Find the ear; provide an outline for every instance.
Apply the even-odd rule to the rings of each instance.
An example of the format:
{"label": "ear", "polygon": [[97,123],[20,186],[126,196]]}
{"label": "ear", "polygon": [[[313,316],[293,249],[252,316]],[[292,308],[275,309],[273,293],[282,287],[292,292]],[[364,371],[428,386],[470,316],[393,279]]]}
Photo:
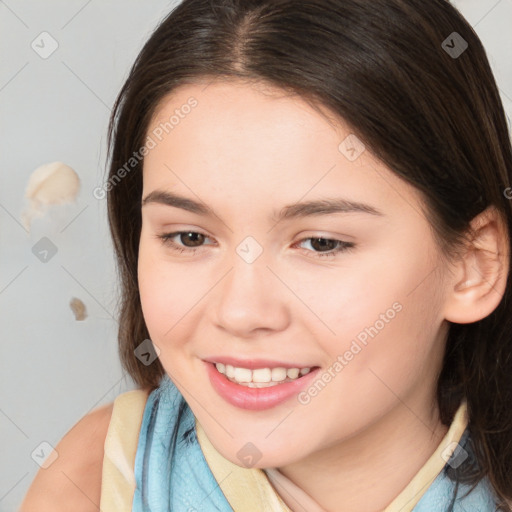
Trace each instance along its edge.
{"label": "ear", "polygon": [[509,241],[506,224],[498,211],[494,206],[490,206],[471,221],[470,239],[467,244],[462,256],[455,265],[455,269],[450,279],[450,284],[444,310],[445,319],[451,322],[463,324],[479,321],[492,313],[499,304],[505,291],[509,267]]}

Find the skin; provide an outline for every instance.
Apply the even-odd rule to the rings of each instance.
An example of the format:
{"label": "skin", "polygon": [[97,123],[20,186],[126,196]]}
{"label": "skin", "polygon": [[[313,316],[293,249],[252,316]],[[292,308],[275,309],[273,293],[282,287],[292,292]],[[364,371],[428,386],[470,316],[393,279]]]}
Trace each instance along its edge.
{"label": "skin", "polygon": [[[249,441],[262,453],[255,468],[276,467],[327,510],[359,512],[380,512],[398,495],[436,449],[448,428],[440,423],[435,394],[448,328],[447,319],[469,323],[490,313],[499,302],[504,284],[496,276],[503,262],[485,266],[487,274],[471,271],[468,263],[452,264],[443,259],[423,210],[419,192],[399,178],[366,150],[352,162],[337,148],[352,130],[340,120],[332,121],[298,97],[289,97],[278,91],[234,81],[187,85],[175,90],[156,110],[148,134],[194,96],[199,104],[144,157],[143,198],[155,190],[169,191],[208,205],[216,215],[204,216],[154,201],[142,205],[143,224],[140,238],[139,283],[144,317],[161,362],[189,404],[213,445],[224,457],[241,466],[236,453]],[[294,398],[270,409],[255,412],[234,407],[219,396],[210,384],[203,361],[218,355],[288,361],[298,367],[319,366],[326,371],[364,329],[371,326],[397,302],[402,308],[307,405]],[[361,212],[333,213],[274,222],[272,213],[299,201],[339,197],[367,204],[381,211],[381,216]],[[207,236],[195,253],[174,251],[157,236],[178,231],[200,232]],[[322,250],[307,237],[342,240],[356,245],[331,257],[318,257]],[[254,238],[264,251],[253,263],[246,263],[235,250],[248,235]],[[494,244],[497,227],[482,221],[488,235],[484,242]],[[193,240],[176,235],[172,240],[184,250],[194,246]],[[478,258],[471,260],[476,271]]]}

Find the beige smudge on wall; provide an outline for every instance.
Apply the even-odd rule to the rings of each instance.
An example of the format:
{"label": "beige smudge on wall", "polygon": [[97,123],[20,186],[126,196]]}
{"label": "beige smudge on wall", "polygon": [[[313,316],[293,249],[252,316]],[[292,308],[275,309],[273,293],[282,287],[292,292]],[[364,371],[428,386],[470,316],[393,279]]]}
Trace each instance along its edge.
{"label": "beige smudge on wall", "polygon": [[22,223],[29,232],[32,219],[42,216],[51,205],[70,203],[75,201],[80,188],[80,180],[76,172],[69,166],[61,162],[55,162],[43,165],[34,170],[29,179],[25,193],[25,197],[29,200],[29,204],[22,214]]}
{"label": "beige smudge on wall", "polygon": [[77,321],[81,321],[87,318],[87,313],[85,304],[79,299],[75,297],[73,297],[70,302],[70,307],[74,314]]}

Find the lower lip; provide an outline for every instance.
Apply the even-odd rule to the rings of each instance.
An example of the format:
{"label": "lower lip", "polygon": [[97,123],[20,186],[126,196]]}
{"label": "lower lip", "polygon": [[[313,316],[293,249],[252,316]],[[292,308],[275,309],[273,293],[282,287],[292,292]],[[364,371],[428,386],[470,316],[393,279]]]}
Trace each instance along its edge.
{"label": "lower lip", "polygon": [[243,386],[232,382],[224,375],[219,372],[213,363],[206,362],[207,369],[210,381],[213,387],[221,397],[229,403],[239,408],[251,410],[263,410],[271,408],[281,404],[292,397],[296,395],[309,384],[320,369],[318,368],[311,370],[308,374],[289,382],[263,388],[252,388],[247,386]]}

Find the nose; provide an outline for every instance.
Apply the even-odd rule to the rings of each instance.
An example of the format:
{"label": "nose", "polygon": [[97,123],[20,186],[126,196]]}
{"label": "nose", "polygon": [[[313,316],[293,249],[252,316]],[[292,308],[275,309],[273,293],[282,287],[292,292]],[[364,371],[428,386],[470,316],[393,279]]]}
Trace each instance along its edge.
{"label": "nose", "polygon": [[290,312],[288,306],[291,298],[286,296],[287,291],[268,267],[266,260],[262,256],[252,263],[248,263],[235,254],[231,269],[225,276],[218,285],[214,302],[214,322],[221,328],[236,337],[247,338],[253,337],[261,332],[267,332],[278,331],[286,329],[290,321]]}

